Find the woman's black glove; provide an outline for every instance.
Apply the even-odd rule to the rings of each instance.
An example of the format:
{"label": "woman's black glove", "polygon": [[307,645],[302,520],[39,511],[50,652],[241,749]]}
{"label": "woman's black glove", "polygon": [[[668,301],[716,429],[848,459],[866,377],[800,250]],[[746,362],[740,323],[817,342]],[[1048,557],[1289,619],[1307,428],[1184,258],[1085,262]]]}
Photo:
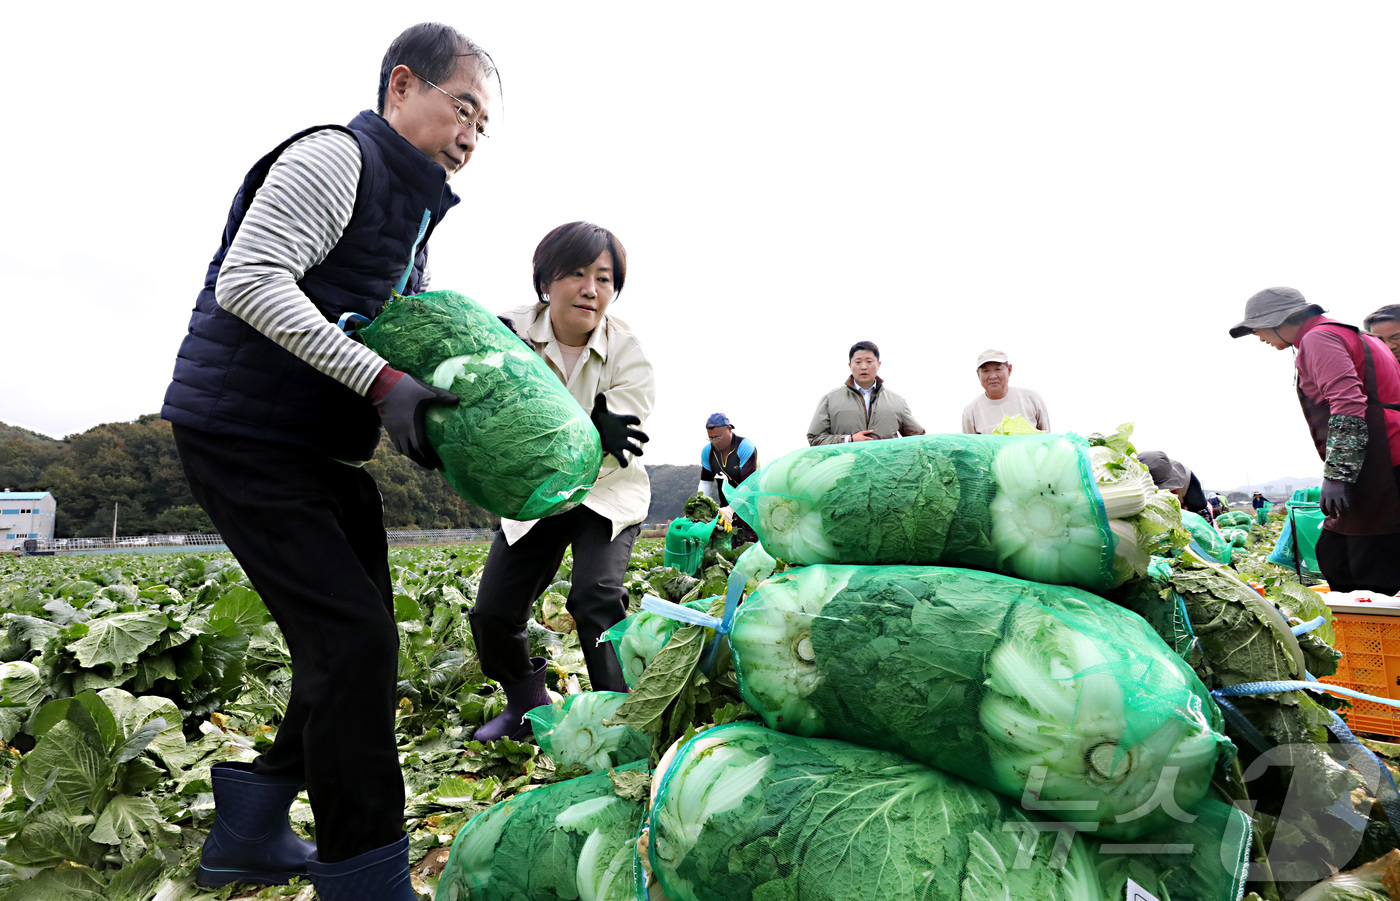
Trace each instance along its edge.
{"label": "woman's black glove", "polygon": [[429,405],[436,403],[454,407],[461,401],[454,393],[427,384],[405,373],[397,381],[374,405],[395,449],[409,457],[413,462],[425,468],[435,469],[442,465],[439,457],[428,442],[424,428],[424,419]]}
{"label": "woman's black glove", "polygon": [[592,422],[598,430],[604,454],[612,454],[623,468],[629,465],[624,451],[640,457],[643,453],[641,443],[649,440],[648,436],[640,430],[632,427],[640,424],[640,418],[634,415],[620,415],[611,413],[608,409],[604,393],[599,393],[595,399],[595,406],[590,416]]}
{"label": "woman's black glove", "polygon": [[1350,509],[1353,503],[1354,491],[1354,484],[1334,479],[1324,479],[1320,495],[1320,506],[1325,516],[1336,516],[1344,514]]}

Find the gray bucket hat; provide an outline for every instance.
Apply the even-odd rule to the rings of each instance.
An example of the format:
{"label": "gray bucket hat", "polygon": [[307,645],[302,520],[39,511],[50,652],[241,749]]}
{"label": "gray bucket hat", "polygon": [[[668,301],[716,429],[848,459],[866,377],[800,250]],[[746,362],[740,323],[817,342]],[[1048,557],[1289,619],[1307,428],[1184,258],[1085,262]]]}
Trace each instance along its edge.
{"label": "gray bucket hat", "polygon": [[1190,471],[1182,463],[1172,460],[1162,451],[1145,451],[1138,455],[1138,461],[1148,469],[1157,488],[1163,490],[1173,491],[1187,486],[1190,481]]}
{"label": "gray bucket hat", "polygon": [[1250,334],[1257,328],[1276,328],[1284,323],[1291,315],[1314,305],[1309,303],[1298,290],[1288,287],[1271,287],[1263,290],[1250,297],[1246,303],[1244,320],[1230,329],[1230,336],[1235,339]]}

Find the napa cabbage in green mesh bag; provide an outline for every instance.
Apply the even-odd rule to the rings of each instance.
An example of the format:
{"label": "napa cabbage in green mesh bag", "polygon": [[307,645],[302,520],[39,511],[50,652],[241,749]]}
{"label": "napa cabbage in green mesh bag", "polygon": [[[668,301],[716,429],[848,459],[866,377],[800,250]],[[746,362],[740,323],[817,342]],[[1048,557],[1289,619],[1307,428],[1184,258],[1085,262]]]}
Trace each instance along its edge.
{"label": "napa cabbage in green mesh bag", "polygon": [[[629,688],[636,688],[644,671],[682,625],[679,621],[644,609],[621,620],[601,636],[601,640],[613,643],[619,658],[625,681]],[[713,602],[713,598],[701,598],[687,602],[683,605],[697,611],[708,612]]]}
{"label": "napa cabbage in green mesh bag", "polygon": [[1198,514],[1184,509],[1181,514],[1182,525],[1189,531],[1193,540],[1213,559],[1224,564],[1229,564],[1232,556],[1232,546],[1217,529],[1214,525]]}
{"label": "napa cabbage in green mesh bag", "polygon": [[1110,461],[1106,469],[1090,458],[1088,443],[1078,436],[1037,434],[1021,436],[933,435],[805,448],[772,461],[742,484],[728,489],[726,496],[773,556],[788,563],[941,564],[989,569],[1037,581],[1102,590],[1146,569],[1147,554],[1138,550],[1133,518],[1143,512],[1152,489],[1149,475],[1135,460],[1130,467]]}
{"label": "napa cabbage in green mesh bag", "polygon": [[551,705],[540,706],[526,713],[541,751],[553,758],[557,770],[585,768],[595,772],[649,758],[652,744],[650,736],[627,725],[604,726],[604,721],[613,715],[629,696],[622,692],[592,691],[567,696]]}
{"label": "napa cabbage in green mesh bag", "polygon": [[[619,797],[608,773],[601,772],[526,791],[498,803],[472,818],[456,836],[438,885],[435,901],[557,901],[561,899],[590,899],[594,901],[631,901],[634,897],[636,835],[645,813],[645,802]],[[646,771],[645,760],[618,772]]]}
{"label": "napa cabbage in green mesh bag", "polygon": [[761,584],[738,610],[729,638],[742,697],[775,729],[800,735],[838,738],[899,753],[963,776],[1020,802],[1024,798],[1101,836],[1132,840],[1167,824],[1174,810],[1190,810],[1205,797],[1218,760],[1230,760],[1235,748],[1221,733],[1220,713],[1194,671],[1138,615],[1079,589],[1033,583],[991,573],[951,568],[817,565],[791,571]]}
{"label": "napa cabbage in green mesh bag", "polygon": [[936,901],[1123,901],[1129,878],[1163,901],[1235,901],[1242,895],[1251,830],[1246,814],[1220,801],[1201,806],[1191,823],[1176,822],[1150,836],[1151,854],[1134,853],[1076,834],[1061,823],[1032,820],[1011,801],[961,778],[892,753],[836,741],[784,735],[755,724],[735,723],[703,732],[666,757],[649,816],[646,862],[670,901],[846,901],[853,899],[926,899]]}
{"label": "napa cabbage in green mesh bag", "polygon": [[600,439],[588,416],[545,363],[494,315],[464,295],[443,291],[391,299],[372,323],[357,332],[363,343],[393,366],[425,382],[453,392],[461,401],[458,407],[431,406],[426,417],[427,437],[442,461],[441,472],[459,496],[500,516],[527,521],[563,511],[581,502],[596,479],[602,459]]}

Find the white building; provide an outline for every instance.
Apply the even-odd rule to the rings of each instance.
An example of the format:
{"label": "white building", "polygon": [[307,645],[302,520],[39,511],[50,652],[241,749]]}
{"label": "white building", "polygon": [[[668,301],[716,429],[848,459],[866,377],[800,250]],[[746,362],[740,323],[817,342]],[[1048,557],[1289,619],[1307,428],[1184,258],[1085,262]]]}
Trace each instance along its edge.
{"label": "white building", "polygon": [[0,491],[0,547],[5,549],[22,547],[23,540],[31,538],[49,540],[53,539],[56,510],[56,501],[50,492],[24,492]]}

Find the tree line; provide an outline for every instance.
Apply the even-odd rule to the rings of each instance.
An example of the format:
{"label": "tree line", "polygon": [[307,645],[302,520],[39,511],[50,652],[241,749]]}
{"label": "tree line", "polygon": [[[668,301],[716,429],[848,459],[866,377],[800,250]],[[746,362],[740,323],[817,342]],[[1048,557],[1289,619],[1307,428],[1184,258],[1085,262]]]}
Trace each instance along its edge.
{"label": "tree line", "polygon": [[[215,532],[206,514],[194,501],[180,465],[169,423],[150,413],[132,422],[104,424],[61,440],[0,423],[0,489],[52,492],[56,501],[55,537],[98,537],[111,535],[115,505],[119,535]],[[384,503],[386,525],[391,529],[446,529],[495,527],[498,518],[460,498],[437,473],[422,469],[395,451],[383,437],[378,452],[366,468],[378,483]]]}
{"label": "tree line", "polygon": [[[119,535],[214,532],[213,524],[191,496],[175,448],[170,424],[151,413],[132,422],[104,424],[60,440],[0,422],[0,489],[51,492],[56,501],[55,537],[110,537],[115,507]],[[439,474],[422,469],[394,450],[384,435],[377,453],[366,467],[378,484],[384,503],[386,526],[391,529],[436,529],[495,528],[499,518],[459,497]],[[647,522],[663,522],[682,515],[685,501],[695,491],[699,466],[647,466],[654,494]]]}

